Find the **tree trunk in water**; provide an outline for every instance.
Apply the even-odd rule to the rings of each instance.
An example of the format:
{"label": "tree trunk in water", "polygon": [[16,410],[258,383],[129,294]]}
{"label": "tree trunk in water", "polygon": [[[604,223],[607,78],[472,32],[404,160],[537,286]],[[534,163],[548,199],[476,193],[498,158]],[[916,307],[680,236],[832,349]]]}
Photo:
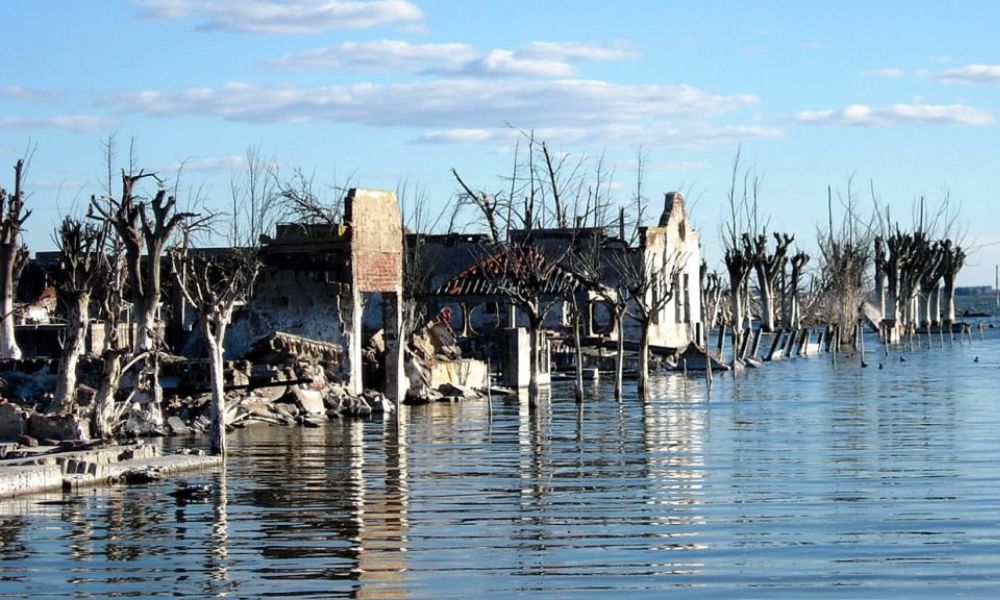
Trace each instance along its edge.
{"label": "tree trunk in water", "polygon": [[115,397],[118,390],[121,377],[121,354],[114,350],[105,350],[104,355],[104,366],[100,385],[95,398],[94,426],[96,435],[102,439],[109,439],[113,438],[114,421]]}
{"label": "tree trunk in water", "polygon": [[220,343],[214,339],[206,339],[210,355],[211,385],[211,427],[210,436],[211,450],[214,455],[225,456],[227,450],[226,443],[226,426],[227,417],[225,401],[224,380],[224,368],[223,351]]}
{"label": "tree trunk in water", "polygon": [[944,287],[943,292],[945,304],[944,317],[944,323],[950,326],[956,320],[955,294],[954,277],[946,274],[944,281]]}
{"label": "tree trunk in water", "polygon": [[[774,295],[771,283],[763,274],[759,274],[758,279],[761,307],[761,326],[766,331],[770,332],[774,330],[775,326]],[[742,323],[738,329],[743,330]]]}
{"label": "tree trunk in water", "polygon": [[67,337],[59,367],[56,390],[50,410],[56,412],[60,411],[73,400],[76,387],[77,377],[76,371],[80,356],[83,354],[89,321],[89,313],[90,295],[84,293],[68,301],[67,314]]}
{"label": "tree trunk in water", "polygon": [[732,310],[731,321],[733,327],[738,329],[743,327],[743,322],[744,318],[742,292],[737,288],[731,291],[731,312]]}
{"label": "tree trunk in water", "polygon": [[619,401],[623,399],[624,350],[624,333],[623,329],[624,319],[624,311],[615,311],[615,324],[618,334],[616,342],[615,377],[615,398]]}
{"label": "tree trunk in water", "polygon": [[578,308],[574,310],[574,328],[573,332],[575,353],[576,357],[575,384],[575,398],[578,403],[583,402],[583,359],[581,339],[581,322],[582,311]]}
{"label": "tree trunk in water", "polygon": [[642,328],[640,338],[638,365],[637,392],[640,400],[646,400],[648,391],[649,363],[649,329],[651,324],[648,320],[641,323]]}
{"label": "tree trunk in water", "polygon": [[536,319],[532,315],[529,319],[529,350],[530,354],[529,361],[529,385],[528,390],[529,402],[529,406],[534,408],[537,404],[539,389],[538,375],[539,365],[539,332],[540,328]]}

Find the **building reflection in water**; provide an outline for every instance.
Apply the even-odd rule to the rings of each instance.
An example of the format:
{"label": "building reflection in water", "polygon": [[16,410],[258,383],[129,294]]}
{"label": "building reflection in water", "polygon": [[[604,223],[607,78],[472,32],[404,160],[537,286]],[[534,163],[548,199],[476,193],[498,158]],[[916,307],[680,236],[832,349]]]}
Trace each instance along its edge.
{"label": "building reflection in water", "polygon": [[[705,524],[705,517],[698,510],[704,504],[705,464],[703,437],[705,431],[707,411],[697,405],[705,400],[701,395],[703,389],[686,381],[683,375],[671,374],[652,378],[650,399],[643,403],[642,418],[643,443],[649,494],[645,502],[656,509],[652,521],[660,531],[657,535],[662,541],[651,546],[651,550],[683,551],[707,549],[707,545],[699,540],[698,526]],[[697,561],[689,559],[672,559],[652,567],[664,568],[670,573],[688,575],[698,573],[703,565]]]}
{"label": "building reflection in water", "polygon": [[227,484],[227,477],[225,465],[217,474],[212,495],[212,518],[210,538],[210,546],[206,557],[207,561],[206,570],[208,574],[207,591],[212,596],[224,596],[234,591],[236,587],[230,578],[229,569],[228,497]]}
{"label": "building reflection in water", "polygon": [[353,516],[357,525],[356,551],[357,556],[355,596],[359,598],[407,598],[406,587],[409,497],[408,476],[408,407],[402,406],[400,415],[387,417],[382,424],[382,437],[371,451],[373,456],[383,453],[379,464],[366,455],[366,446],[364,442],[364,422],[357,420],[351,423],[350,464],[354,493],[351,499],[354,509]]}

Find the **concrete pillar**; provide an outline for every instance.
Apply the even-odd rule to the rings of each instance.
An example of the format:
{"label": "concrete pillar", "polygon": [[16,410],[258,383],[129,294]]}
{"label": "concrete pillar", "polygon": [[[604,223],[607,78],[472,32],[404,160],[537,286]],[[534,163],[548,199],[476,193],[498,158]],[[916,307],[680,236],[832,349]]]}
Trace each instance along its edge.
{"label": "concrete pillar", "polygon": [[352,395],[360,395],[363,391],[362,360],[362,312],[363,308],[361,294],[358,288],[355,284],[351,289],[348,307],[350,314],[345,316],[344,323],[349,328],[344,333],[347,344],[349,379],[347,388]]}
{"label": "concrete pillar", "polygon": [[530,380],[530,342],[527,328],[508,328],[505,332],[506,336],[504,381],[507,386],[516,389],[528,388]]}
{"label": "concrete pillar", "polygon": [[385,393],[387,398],[399,405],[405,397],[407,387],[407,380],[405,376],[403,347],[405,343],[403,332],[402,305],[402,300],[398,292],[388,292],[383,295],[382,307],[383,313],[383,328],[386,346],[385,369]]}

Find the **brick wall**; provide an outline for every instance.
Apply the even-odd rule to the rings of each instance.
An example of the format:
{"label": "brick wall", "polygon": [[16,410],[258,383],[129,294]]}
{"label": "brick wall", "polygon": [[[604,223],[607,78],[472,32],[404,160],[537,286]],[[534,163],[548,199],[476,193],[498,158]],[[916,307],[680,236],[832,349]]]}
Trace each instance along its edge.
{"label": "brick wall", "polygon": [[402,269],[402,224],[395,193],[362,189],[354,189],[349,192],[346,202],[346,219],[350,232],[356,282],[359,292],[393,292],[401,289]]}

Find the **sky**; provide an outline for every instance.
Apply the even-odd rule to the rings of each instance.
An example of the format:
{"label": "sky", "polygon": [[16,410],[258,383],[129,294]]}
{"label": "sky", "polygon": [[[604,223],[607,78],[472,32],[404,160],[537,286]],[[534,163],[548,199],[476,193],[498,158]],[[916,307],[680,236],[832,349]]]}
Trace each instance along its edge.
{"label": "sky", "polygon": [[[801,249],[814,253],[817,227],[827,221],[827,191],[831,189],[837,206],[850,189],[867,212],[875,195],[906,226],[920,197],[933,209],[948,199],[957,216],[955,232],[971,253],[958,284],[991,285],[1000,256],[1000,158],[997,120],[1000,116],[1000,3],[989,1],[777,1],[761,2],[396,0],[6,0],[0,4],[6,61],[0,75],[0,166],[31,152],[26,240],[32,250],[52,249],[52,229],[64,215],[79,214],[107,178],[102,141],[113,134],[121,147],[133,140],[137,166],[169,175],[183,163],[183,189],[220,208],[229,205],[230,181],[245,167],[248,146],[275,160],[286,174],[299,167],[322,184],[350,180],[363,187],[395,189],[401,180],[424,189],[434,208],[447,206],[458,192],[449,170],[455,168],[478,188],[493,189],[510,167],[516,129],[531,131],[561,153],[604,159],[615,171],[615,193],[627,203],[640,151],[645,157],[645,189],[656,205],[666,191],[683,190],[710,265],[718,268],[721,228],[735,155],[760,178],[759,211],[771,230],[793,232]],[[13,170],[2,169],[0,186],[12,187]]]}

